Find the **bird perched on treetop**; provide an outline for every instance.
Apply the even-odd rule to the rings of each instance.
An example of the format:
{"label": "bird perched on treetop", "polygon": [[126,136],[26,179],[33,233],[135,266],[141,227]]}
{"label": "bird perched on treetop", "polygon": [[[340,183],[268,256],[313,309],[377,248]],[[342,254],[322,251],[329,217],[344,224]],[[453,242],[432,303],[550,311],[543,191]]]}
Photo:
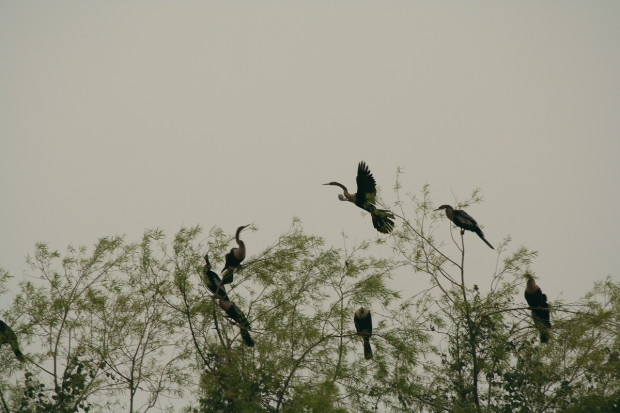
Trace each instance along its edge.
{"label": "bird perched on treetop", "polygon": [[223,298],[229,300],[224,286],[219,276],[215,272],[211,270],[211,267],[207,253],[204,257],[205,261],[205,265],[203,269],[202,278],[203,281],[209,290],[214,294],[216,298]]}
{"label": "bird perched on treetop", "polygon": [[372,335],[372,317],[370,311],[361,306],[355,313],[354,318],[354,322],[356,329],[358,335],[363,337],[363,341],[364,355],[365,359],[372,359],[373,357],[372,349],[370,343],[370,338]]}
{"label": "bird perched on treetop", "polygon": [[437,210],[445,209],[445,213],[448,218],[456,225],[461,228],[461,235],[467,230],[474,232],[492,249],[495,248],[486,240],[482,231],[476,220],[472,218],[469,214],[462,210],[455,210],[449,205],[443,205],[436,209]]}
{"label": "bird perched on treetop", "polygon": [[13,351],[17,359],[21,362],[25,362],[26,360],[25,356],[22,353],[19,348],[17,337],[13,330],[5,323],[0,319],[0,347],[4,344],[9,344]]}
{"label": "bird perched on treetop", "polygon": [[228,300],[224,299],[220,299],[219,302],[220,306],[226,313],[229,317],[235,321],[239,325],[242,338],[245,344],[250,347],[254,347],[254,342],[249,332],[250,328],[250,324],[245,315],[239,308],[236,304]]}
{"label": "bird perched on treetop", "polygon": [[338,197],[341,201],[347,201],[351,202],[370,213],[374,228],[380,232],[386,234],[391,232],[394,228],[393,213],[387,210],[377,209],[375,205],[376,199],[376,182],[365,162],[361,161],[358,166],[356,181],[357,183],[357,192],[354,194],[350,194],[345,186],[337,182],[331,182],[324,184],[338,186],[343,190],[343,194],[339,194]]}
{"label": "bird perched on treetop", "polygon": [[238,227],[235,236],[235,240],[238,246],[237,248],[232,248],[229,253],[225,255],[225,265],[223,269],[223,277],[222,282],[225,284],[233,282],[233,273],[234,269],[240,266],[241,262],[245,259],[246,253],[246,248],[244,243],[239,237],[241,231],[250,225],[247,225]]}
{"label": "bird perched on treetop", "polygon": [[533,277],[530,273],[526,273],[525,277],[527,281],[526,287],[524,295],[527,302],[531,310],[532,318],[540,334],[540,343],[548,343],[549,335],[548,329],[551,328],[549,305],[547,302],[547,297],[536,283]]}

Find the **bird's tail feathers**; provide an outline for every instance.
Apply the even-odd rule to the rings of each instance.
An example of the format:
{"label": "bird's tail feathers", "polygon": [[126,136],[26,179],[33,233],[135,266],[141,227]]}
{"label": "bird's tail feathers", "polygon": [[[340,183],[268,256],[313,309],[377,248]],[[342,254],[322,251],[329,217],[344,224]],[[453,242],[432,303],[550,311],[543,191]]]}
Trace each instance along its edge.
{"label": "bird's tail feathers", "polygon": [[488,242],[484,236],[483,232],[480,230],[481,231],[477,231],[477,235],[492,249],[494,250],[495,248]]}
{"label": "bird's tail feathers", "polygon": [[367,337],[365,337],[363,342],[364,356],[366,360],[372,359],[373,358],[373,354],[372,349],[369,338]]}
{"label": "bird's tail feathers", "polygon": [[22,352],[17,348],[16,348],[13,350],[16,357],[22,363],[26,361],[26,359]]}
{"label": "bird's tail feathers", "polygon": [[242,338],[245,344],[249,347],[254,347],[254,342],[248,330],[244,328],[241,328],[240,330]]}
{"label": "bird's tail feathers", "polygon": [[394,220],[393,222],[394,214],[388,210],[376,209],[371,213],[374,228],[380,232],[385,234],[389,233],[393,230],[394,226]]}

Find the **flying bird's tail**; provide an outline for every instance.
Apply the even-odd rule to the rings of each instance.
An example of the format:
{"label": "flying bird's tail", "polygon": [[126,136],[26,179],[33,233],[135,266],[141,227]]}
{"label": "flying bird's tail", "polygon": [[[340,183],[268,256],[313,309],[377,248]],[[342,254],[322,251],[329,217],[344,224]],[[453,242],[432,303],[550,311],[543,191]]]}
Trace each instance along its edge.
{"label": "flying bird's tail", "polygon": [[389,233],[393,230],[394,226],[394,214],[387,210],[377,209],[371,212],[371,215],[374,228],[380,232],[385,234]]}
{"label": "flying bird's tail", "polygon": [[373,354],[372,349],[370,342],[369,337],[364,337],[363,345],[364,351],[364,356],[366,360],[372,359],[373,358]]}
{"label": "flying bird's tail", "polygon": [[492,249],[494,250],[494,247],[485,239],[484,235],[481,230],[477,231],[476,230],[477,235]]}

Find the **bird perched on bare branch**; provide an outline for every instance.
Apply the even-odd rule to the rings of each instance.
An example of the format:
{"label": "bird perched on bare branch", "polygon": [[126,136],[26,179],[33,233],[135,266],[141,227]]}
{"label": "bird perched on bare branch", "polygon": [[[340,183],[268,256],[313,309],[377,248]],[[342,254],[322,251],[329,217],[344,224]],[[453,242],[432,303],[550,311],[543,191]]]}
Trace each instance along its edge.
{"label": "bird perched on bare branch", "polygon": [[225,311],[228,316],[232,319],[239,325],[242,338],[245,344],[250,347],[254,347],[254,342],[249,332],[250,328],[251,330],[250,324],[245,315],[239,308],[236,304],[228,300],[224,299],[220,299],[219,302],[221,308]]}
{"label": "bird perched on bare branch", "polygon": [[472,218],[469,214],[462,210],[455,210],[449,205],[442,205],[435,211],[445,209],[445,213],[448,218],[456,225],[461,228],[461,235],[467,230],[474,232],[492,249],[495,248],[486,240],[482,231],[476,220]]}
{"label": "bird perched on bare branch", "polygon": [[13,351],[17,359],[21,362],[25,362],[26,358],[20,350],[19,347],[16,334],[14,332],[7,324],[0,320],[0,347],[4,344],[9,344]]}
{"label": "bird perched on bare branch", "polygon": [[243,229],[249,226],[249,224],[247,225],[238,227],[236,231],[235,238],[238,247],[231,249],[225,256],[225,265],[222,271],[223,276],[222,280],[223,284],[231,283],[233,280],[233,273],[234,269],[238,268],[242,262],[245,258],[246,254],[246,250],[245,243],[238,237]]}
{"label": "bird perched on bare branch", "polygon": [[226,290],[219,276],[215,272],[211,270],[211,266],[207,255],[204,256],[205,261],[205,265],[203,269],[202,278],[203,281],[209,290],[214,294],[216,298],[223,298],[228,300]]}
{"label": "bird perched on bare branch", "polygon": [[376,199],[376,182],[365,162],[361,161],[358,166],[357,176],[356,180],[357,184],[357,192],[354,194],[350,194],[345,186],[337,182],[331,182],[324,184],[338,186],[343,190],[343,194],[339,194],[338,197],[341,201],[348,201],[353,203],[362,209],[370,213],[374,228],[380,232],[386,234],[391,232],[394,228],[393,213],[387,210],[377,209],[375,205]]}
{"label": "bird perched on bare branch", "polygon": [[370,310],[360,307],[355,313],[354,318],[354,322],[356,329],[358,335],[363,337],[363,342],[364,356],[366,360],[374,358],[373,357],[372,349],[370,343],[370,338],[372,335],[372,318]]}
{"label": "bird perched on bare branch", "polygon": [[547,297],[536,283],[533,277],[530,273],[526,273],[525,275],[527,282],[524,296],[531,310],[532,319],[534,320],[534,323],[540,334],[540,343],[547,343],[549,338],[549,330],[551,327],[549,305],[547,301]]}

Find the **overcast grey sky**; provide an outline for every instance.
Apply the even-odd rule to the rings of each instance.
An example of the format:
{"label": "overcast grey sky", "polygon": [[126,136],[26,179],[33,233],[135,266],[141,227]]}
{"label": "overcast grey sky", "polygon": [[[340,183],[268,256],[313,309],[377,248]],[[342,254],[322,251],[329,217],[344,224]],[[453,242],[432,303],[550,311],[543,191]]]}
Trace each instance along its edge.
{"label": "overcast grey sky", "polygon": [[[183,225],[221,226],[231,234],[238,225],[254,222],[261,231],[245,235],[250,254],[259,251],[289,227],[292,217],[299,216],[308,232],[324,236],[329,243],[341,248],[341,231],[358,240],[377,236],[368,219],[352,206],[337,201],[337,189],[320,185],[334,179],[354,189],[357,162],[367,161],[388,203],[397,200],[392,190],[397,167],[404,168],[404,191],[416,191],[428,182],[436,206],[466,197],[479,186],[486,201],[468,210],[484,227],[488,240],[495,244],[507,235],[541,254],[533,266],[548,297],[575,299],[606,275],[619,279],[620,123],[620,1],[507,2],[365,1],[214,2],[210,1],[0,2],[0,264],[19,280],[27,269],[24,260],[39,240],[63,251],[68,244],[91,245],[101,236],[125,233],[136,242],[145,228],[160,227],[171,235]],[[489,280],[498,256],[470,235],[469,259],[482,269],[470,280]],[[399,282],[413,286],[416,275],[404,274]]]}

